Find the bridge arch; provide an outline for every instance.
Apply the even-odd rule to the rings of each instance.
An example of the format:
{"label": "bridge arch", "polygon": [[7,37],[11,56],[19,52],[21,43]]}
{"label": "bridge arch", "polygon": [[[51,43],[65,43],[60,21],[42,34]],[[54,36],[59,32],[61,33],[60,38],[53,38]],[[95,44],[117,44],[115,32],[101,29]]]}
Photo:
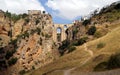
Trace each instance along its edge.
{"label": "bridge arch", "polygon": [[53,27],[53,41],[57,43],[57,42],[61,42],[65,40],[66,40],[67,36],[66,32],[65,34],[66,29],[67,29],[73,25],[74,24],[66,24],[68,25],[62,24],[54,24]]}
{"label": "bridge arch", "polygon": [[57,31],[56,29],[57,33],[57,41],[60,42],[61,42],[62,36],[61,38],[62,34],[62,28],[61,27],[57,27]]}
{"label": "bridge arch", "polygon": [[64,25],[64,29],[66,30],[67,29],[67,25]]}

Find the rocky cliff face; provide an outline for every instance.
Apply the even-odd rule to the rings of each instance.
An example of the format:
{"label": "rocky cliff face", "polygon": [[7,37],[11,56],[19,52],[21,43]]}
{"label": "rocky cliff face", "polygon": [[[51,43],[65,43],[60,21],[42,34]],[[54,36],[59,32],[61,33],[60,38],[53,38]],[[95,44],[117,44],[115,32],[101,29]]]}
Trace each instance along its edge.
{"label": "rocky cliff face", "polygon": [[0,47],[2,47],[8,44],[8,43],[10,39],[8,36],[8,32],[10,31],[10,20],[7,18],[5,16],[3,11],[0,11]]}
{"label": "rocky cliff face", "polygon": [[[25,72],[26,71],[31,71],[29,70],[40,68],[40,67],[45,65],[53,61],[56,57],[57,49],[56,51],[52,40],[52,26],[53,24],[51,15],[42,13],[34,13],[34,11],[32,11],[32,15],[29,11],[29,13],[25,18],[21,18],[17,21],[16,22],[12,22],[10,18],[9,19],[5,18],[5,16],[4,12],[1,12],[0,21],[0,36],[1,40],[0,41],[1,45],[0,52],[1,53],[0,62],[2,62],[1,66],[3,66],[0,68],[2,73],[3,71],[4,73],[4,75],[17,75]],[[4,41],[4,43],[1,42]],[[4,59],[4,60],[1,59],[5,58]],[[39,12],[41,11],[36,11]]]}
{"label": "rocky cliff face", "polygon": [[66,30],[67,36],[67,40],[72,41],[77,40],[83,37],[84,35],[85,37],[86,31],[87,33],[85,26],[81,24],[83,23],[81,22],[75,22],[74,25]]}

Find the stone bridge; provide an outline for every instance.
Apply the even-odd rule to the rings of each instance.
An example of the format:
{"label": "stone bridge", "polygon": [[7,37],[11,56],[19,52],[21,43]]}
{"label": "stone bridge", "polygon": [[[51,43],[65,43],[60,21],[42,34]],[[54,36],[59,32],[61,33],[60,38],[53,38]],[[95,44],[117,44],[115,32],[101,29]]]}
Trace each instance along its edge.
{"label": "stone bridge", "polygon": [[71,27],[73,24],[54,24],[53,27],[53,41],[57,43],[61,42],[65,40],[67,36],[65,32],[67,28]]}

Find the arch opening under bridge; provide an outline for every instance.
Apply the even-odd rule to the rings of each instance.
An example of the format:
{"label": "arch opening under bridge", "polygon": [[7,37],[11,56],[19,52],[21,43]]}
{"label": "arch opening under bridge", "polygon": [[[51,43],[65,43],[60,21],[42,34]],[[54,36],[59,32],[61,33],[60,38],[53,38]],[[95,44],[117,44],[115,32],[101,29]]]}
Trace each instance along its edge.
{"label": "arch opening under bridge", "polygon": [[74,24],[65,24],[67,25],[63,24],[54,24],[53,27],[53,41],[56,43],[62,42],[62,41],[66,40],[67,37],[66,30]]}

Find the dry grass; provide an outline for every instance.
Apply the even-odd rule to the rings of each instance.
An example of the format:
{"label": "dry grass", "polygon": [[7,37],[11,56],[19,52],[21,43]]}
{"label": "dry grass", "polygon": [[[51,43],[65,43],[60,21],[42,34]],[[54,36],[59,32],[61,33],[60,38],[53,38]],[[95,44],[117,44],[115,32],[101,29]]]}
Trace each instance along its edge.
{"label": "dry grass", "polygon": [[[28,75],[41,75],[45,73],[51,73],[46,75],[56,75],[61,72],[62,73],[58,75],[62,75],[63,73],[62,69],[63,70],[64,70],[74,67],[78,68],[74,71],[73,70],[73,74],[75,71],[75,73],[81,71],[92,71],[95,66],[99,63],[103,61],[107,61],[111,55],[119,52],[120,54],[120,26],[119,26],[120,24],[119,24],[115,26],[117,26],[117,28],[116,28],[103,37],[100,38],[93,41],[91,41],[85,44],[87,44],[88,51],[89,50],[93,51],[94,55],[92,56],[90,60],[83,64],[84,61],[90,57],[90,54],[89,53],[85,51],[84,45],[76,47],[78,49],[73,52],[64,56],[59,58],[59,59],[52,63],[47,65],[46,66],[39,69],[35,71],[31,72],[29,73],[31,74],[25,74]],[[105,43],[105,46],[104,47],[99,49],[97,48],[97,44],[102,43],[100,42]]]}
{"label": "dry grass", "polygon": [[116,20],[118,21],[114,21],[113,23],[106,23],[108,22],[101,24],[103,25],[96,25],[97,31],[98,32],[100,33],[100,36],[104,36],[105,35],[112,30],[120,26],[120,20]]}

